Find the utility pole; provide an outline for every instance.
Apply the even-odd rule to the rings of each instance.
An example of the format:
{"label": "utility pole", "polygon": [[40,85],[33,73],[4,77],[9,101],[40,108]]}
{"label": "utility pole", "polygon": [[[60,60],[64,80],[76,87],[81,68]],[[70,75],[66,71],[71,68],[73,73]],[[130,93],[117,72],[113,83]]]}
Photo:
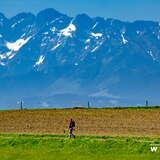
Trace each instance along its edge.
{"label": "utility pole", "polygon": [[150,106],[149,105],[149,103],[147,99],[146,101],[146,107]]}
{"label": "utility pole", "polygon": [[20,105],[20,110],[23,110],[23,106],[24,102],[22,100],[18,102]]}
{"label": "utility pole", "polygon": [[23,109],[23,102],[21,100],[20,105],[22,111]]}
{"label": "utility pole", "polygon": [[90,108],[90,102],[88,100],[88,108]]}

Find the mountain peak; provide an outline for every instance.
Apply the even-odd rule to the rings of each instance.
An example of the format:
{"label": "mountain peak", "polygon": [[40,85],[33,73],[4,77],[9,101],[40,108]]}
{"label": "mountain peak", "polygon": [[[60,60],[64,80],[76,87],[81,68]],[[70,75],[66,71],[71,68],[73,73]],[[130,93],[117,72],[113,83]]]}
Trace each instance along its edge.
{"label": "mountain peak", "polygon": [[12,18],[16,17],[17,18],[23,18],[30,17],[34,17],[34,14],[33,14],[29,12],[22,12],[13,17]]}
{"label": "mountain peak", "polygon": [[[143,21],[132,23],[128,23],[113,19],[106,19],[98,17],[92,18],[85,14],[80,14],[73,18],[71,18],[53,9],[49,8],[39,12],[36,16],[26,13],[21,13],[4,22],[4,15],[0,14],[1,19],[0,24],[0,89],[1,87],[0,95],[7,97],[7,104],[10,99],[8,97],[14,98],[31,96],[31,98],[38,95],[46,97],[50,95],[59,94],[62,98],[58,98],[65,104],[71,104],[62,100],[65,93],[65,99],[69,93],[77,95],[80,101],[71,97],[76,104],[82,104],[81,98],[86,101],[87,96],[87,102],[90,96],[96,98],[95,106],[100,101],[103,105],[109,102],[107,98],[112,98],[111,101],[116,100],[120,104],[130,101],[130,105],[133,103],[129,100],[133,96],[142,97],[141,100],[150,95],[154,98],[158,95],[160,89],[159,85],[160,73],[160,24],[152,22]],[[50,104],[50,99],[47,100]],[[116,97],[122,97],[121,99]]]}
{"label": "mountain peak", "polygon": [[82,13],[84,14],[78,14],[75,19],[74,22],[76,25],[80,27],[80,28],[87,29],[92,25],[93,25],[93,21],[92,18],[91,18],[86,14]]}
{"label": "mountain peak", "polygon": [[3,13],[0,13],[0,21],[7,19]]}
{"label": "mountain peak", "polygon": [[40,25],[45,23],[48,22],[49,22],[59,17],[63,16],[64,15],[54,9],[50,8],[47,9],[43,10],[38,13],[37,16],[37,21]]}
{"label": "mountain peak", "polygon": [[92,18],[87,15],[88,14],[83,13],[82,14],[78,14],[76,17],[77,20],[82,20],[85,21],[83,20],[89,21],[93,20],[91,19]]}

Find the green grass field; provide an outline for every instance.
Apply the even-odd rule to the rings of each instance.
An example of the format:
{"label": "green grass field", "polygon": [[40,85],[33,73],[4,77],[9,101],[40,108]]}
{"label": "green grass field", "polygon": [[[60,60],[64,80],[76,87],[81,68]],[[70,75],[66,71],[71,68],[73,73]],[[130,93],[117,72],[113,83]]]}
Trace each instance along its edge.
{"label": "green grass field", "polygon": [[[131,137],[109,137],[87,136],[77,136],[76,139],[70,139],[66,136],[62,135],[31,135],[27,134],[22,135],[14,134],[0,134],[0,160],[59,160],[72,160],[70,159],[79,160],[160,160],[160,138],[153,138]],[[152,153],[149,149],[153,146],[159,146],[157,152]]]}

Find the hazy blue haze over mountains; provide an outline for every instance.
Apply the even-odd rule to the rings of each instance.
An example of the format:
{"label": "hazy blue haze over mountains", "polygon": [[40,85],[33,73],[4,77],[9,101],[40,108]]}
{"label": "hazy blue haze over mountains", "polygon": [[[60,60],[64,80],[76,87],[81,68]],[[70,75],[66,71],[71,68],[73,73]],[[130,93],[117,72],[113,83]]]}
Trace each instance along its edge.
{"label": "hazy blue haze over mountains", "polygon": [[30,13],[21,13],[14,17],[8,19],[2,14],[0,14],[0,106],[16,107],[17,100],[24,99],[27,106],[50,107],[52,106],[61,107],[77,105],[86,105],[89,100],[93,106],[132,105],[143,104],[145,99],[149,99],[154,105],[160,103],[159,97],[160,67],[160,23],[149,21],[136,21],[132,23],[119,21],[114,19],[106,19],[99,17],[91,18],[85,14],[80,14],[73,18],[60,13],[53,9],[47,9],[40,12],[36,16]]}

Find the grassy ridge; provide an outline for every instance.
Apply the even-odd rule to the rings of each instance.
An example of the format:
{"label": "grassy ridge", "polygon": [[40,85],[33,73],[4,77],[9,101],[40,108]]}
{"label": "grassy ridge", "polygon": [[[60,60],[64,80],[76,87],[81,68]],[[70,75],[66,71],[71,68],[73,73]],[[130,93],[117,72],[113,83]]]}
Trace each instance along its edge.
{"label": "grassy ridge", "polygon": [[68,160],[72,159],[77,160],[100,160],[98,159],[105,160],[160,160],[160,147],[156,153],[152,153],[149,148],[154,145],[160,145],[160,139],[156,138],[151,138],[129,137],[120,137],[84,136],[79,136],[74,140],[70,139],[66,136],[50,135],[33,135],[25,134],[21,135],[13,134],[0,134],[0,159],[3,160],[51,160],[55,159],[60,160]]}

